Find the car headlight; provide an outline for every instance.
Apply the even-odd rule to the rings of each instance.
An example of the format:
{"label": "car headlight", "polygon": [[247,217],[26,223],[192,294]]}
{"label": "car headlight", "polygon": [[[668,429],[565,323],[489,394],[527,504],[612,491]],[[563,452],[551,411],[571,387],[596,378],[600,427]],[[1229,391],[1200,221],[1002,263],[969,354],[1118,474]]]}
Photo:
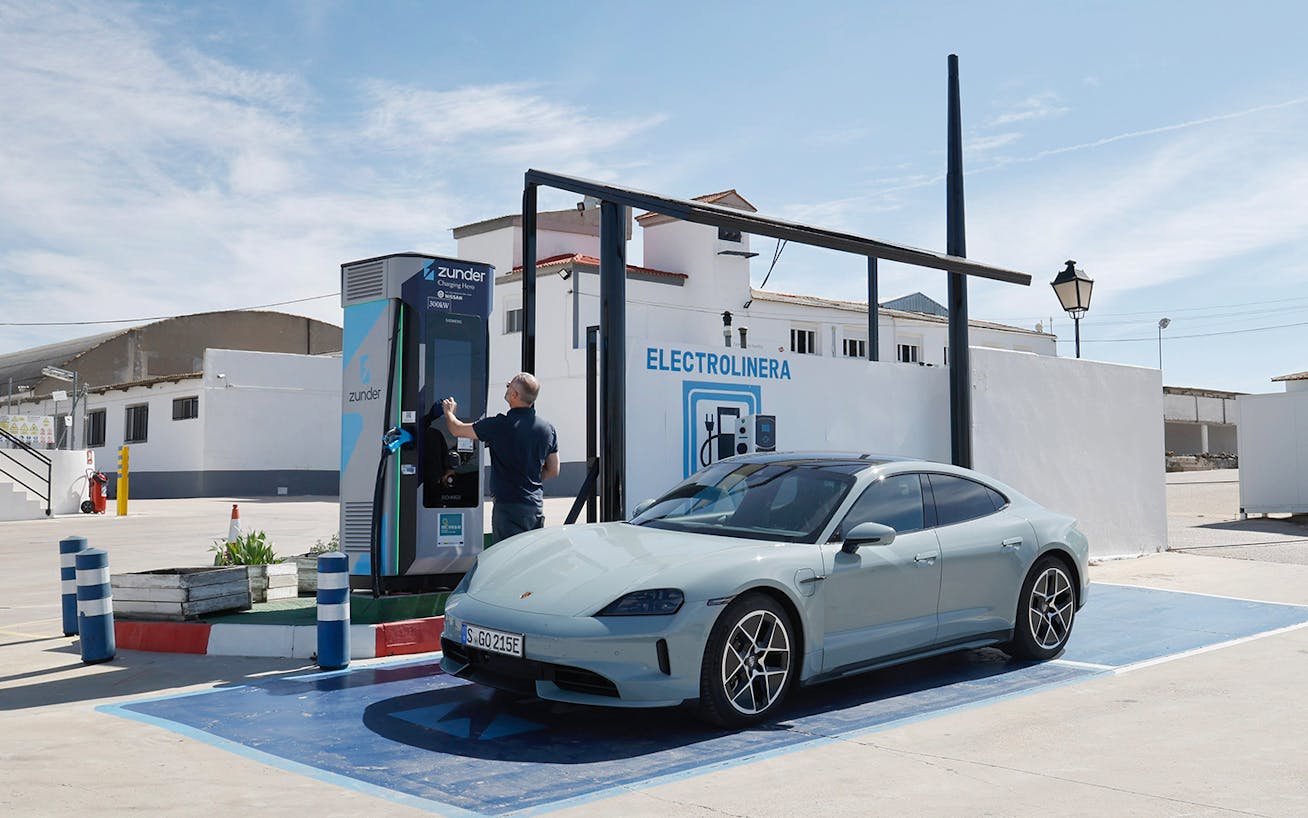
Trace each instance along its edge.
{"label": "car headlight", "polygon": [[654,589],[631,592],[616,600],[598,612],[596,616],[670,615],[676,613],[684,602],[684,593],[677,589]]}

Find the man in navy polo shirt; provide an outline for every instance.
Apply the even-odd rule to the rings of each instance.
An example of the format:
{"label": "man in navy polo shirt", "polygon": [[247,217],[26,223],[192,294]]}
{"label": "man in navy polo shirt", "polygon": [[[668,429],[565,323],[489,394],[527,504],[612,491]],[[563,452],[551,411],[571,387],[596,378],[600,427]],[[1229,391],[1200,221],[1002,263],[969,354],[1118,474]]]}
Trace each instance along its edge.
{"label": "man in navy polo shirt", "polygon": [[449,431],[456,437],[483,441],[489,448],[492,462],[491,493],[494,500],[492,516],[492,536],[495,543],[519,533],[544,527],[542,481],[557,476],[560,470],[556,431],[550,423],[537,416],[534,407],[540,388],[538,380],[531,373],[519,372],[506,385],[505,399],[510,407],[508,413],[480,419],[472,423],[463,423],[456,418],[457,403],[452,397],[444,399],[441,404]]}

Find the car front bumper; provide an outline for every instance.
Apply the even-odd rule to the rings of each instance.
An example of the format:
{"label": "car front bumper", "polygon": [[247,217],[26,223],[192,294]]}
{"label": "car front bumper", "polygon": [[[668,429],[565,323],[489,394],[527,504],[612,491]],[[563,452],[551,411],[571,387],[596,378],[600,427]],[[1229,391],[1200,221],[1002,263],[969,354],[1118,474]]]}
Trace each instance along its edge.
{"label": "car front bumper", "polygon": [[[447,673],[494,687],[533,694],[543,699],[615,707],[648,707],[671,706],[699,697],[699,682],[705,642],[721,607],[688,602],[675,615],[598,617],[548,615],[519,611],[486,603],[460,593],[447,601],[442,639],[442,669]],[[464,645],[463,624],[523,635],[523,658],[491,653]]]}

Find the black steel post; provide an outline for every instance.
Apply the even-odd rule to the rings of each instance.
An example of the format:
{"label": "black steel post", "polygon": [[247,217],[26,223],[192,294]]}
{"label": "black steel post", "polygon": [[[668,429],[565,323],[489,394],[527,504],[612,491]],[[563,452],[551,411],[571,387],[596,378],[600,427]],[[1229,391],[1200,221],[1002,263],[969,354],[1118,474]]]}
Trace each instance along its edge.
{"label": "black steel post", "polygon": [[624,494],[626,385],[625,318],[626,259],[625,206],[605,200],[601,202],[600,227],[600,393],[603,410],[600,433],[601,483],[600,515],[603,522],[623,520],[625,516]]}
{"label": "black steel post", "polygon": [[[949,353],[951,420],[951,452],[953,465],[970,468],[972,464],[970,361],[968,349],[968,307],[966,274],[952,271],[948,273]],[[947,255],[966,257],[961,123],[961,110],[957,55],[948,55],[948,143],[947,176]]]}
{"label": "black steel post", "polygon": [[868,318],[868,340],[867,353],[869,361],[879,361],[879,328],[878,261],[876,257],[868,257],[867,262]]}
{"label": "black steel post", "polygon": [[523,327],[521,345],[521,371],[535,373],[536,290],[537,200],[537,184],[527,183],[524,188],[522,226],[523,233],[522,280]]}
{"label": "black steel post", "polygon": [[[586,459],[588,475],[595,468],[598,455],[598,362],[599,326],[587,326],[586,331]],[[586,519],[589,524],[597,521],[597,498],[592,488],[586,501]]]}
{"label": "black steel post", "polygon": [[[1075,344],[1075,357],[1080,360],[1081,354],[1081,349],[1079,327],[1080,318],[1074,318]],[[1161,348],[1161,329],[1160,331],[1160,350]],[[1161,351],[1160,353],[1160,360],[1161,358]]]}

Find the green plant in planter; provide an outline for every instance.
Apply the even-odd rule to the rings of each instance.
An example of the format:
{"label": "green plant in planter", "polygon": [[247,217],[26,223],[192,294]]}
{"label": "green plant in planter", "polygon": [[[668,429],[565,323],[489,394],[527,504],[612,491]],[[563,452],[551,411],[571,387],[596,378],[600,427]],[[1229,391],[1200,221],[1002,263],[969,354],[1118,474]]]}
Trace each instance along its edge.
{"label": "green plant in planter", "polygon": [[327,540],[318,539],[310,548],[307,553],[308,556],[316,556],[327,553],[335,552],[340,550],[339,533],[335,533]]}
{"label": "green plant in planter", "polygon": [[282,563],[283,559],[276,556],[271,543],[267,541],[266,533],[260,530],[241,535],[232,543],[216,541],[210,549],[214,554],[214,566],[265,565]]}

